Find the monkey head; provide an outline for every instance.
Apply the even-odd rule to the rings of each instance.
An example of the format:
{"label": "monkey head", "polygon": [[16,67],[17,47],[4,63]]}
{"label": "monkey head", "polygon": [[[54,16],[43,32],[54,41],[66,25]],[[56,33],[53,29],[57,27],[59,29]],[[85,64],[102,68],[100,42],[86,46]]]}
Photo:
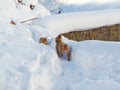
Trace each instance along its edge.
{"label": "monkey head", "polygon": [[18,0],[19,3],[22,3],[22,0]]}
{"label": "monkey head", "polygon": [[31,4],[30,7],[30,8],[32,11],[35,7],[36,6]]}
{"label": "monkey head", "polygon": [[62,36],[60,35],[59,34],[56,38],[56,43],[62,42]]}
{"label": "monkey head", "polygon": [[44,43],[42,44],[48,45],[48,39],[44,37],[42,37],[39,39],[39,43]]}

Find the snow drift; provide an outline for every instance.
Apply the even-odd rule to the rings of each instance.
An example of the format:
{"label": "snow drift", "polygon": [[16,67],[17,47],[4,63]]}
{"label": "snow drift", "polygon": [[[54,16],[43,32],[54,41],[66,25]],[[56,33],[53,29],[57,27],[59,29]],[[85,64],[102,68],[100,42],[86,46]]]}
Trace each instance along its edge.
{"label": "snow drift", "polygon": [[[47,15],[50,15],[50,13],[43,5],[38,3],[37,0],[28,0],[30,1],[26,0],[23,0],[24,5],[19,4],[17,1],[18,0],[8,0],[10,1],[6,0],[3,1],[1,0],[0,7],[1,12],[0,15],[1,17],[0,18],[4,18],[8,22],[11,20],[15,20],[16,22],[20,22],[26,20],[37,17],[43,17]],[[32,5],[36,5],[35,6],[34,10],[31,10],[30,7],[31,3]]]}
{"label": "snow drift", "polygon": [[120,14],[119,12],[120,10],[101,10],[103,11],[98,11],[84,12],[68,13],[57,15],[45,16],[47,17],[41,18],[39,19],[34,21],[33,24],[39,25],[47,29],[50,29],[48,30],[57,34],[59,34],[72,31],[77,30],[83,30],[93,28],[109,25],[117,24],[120,23]]}

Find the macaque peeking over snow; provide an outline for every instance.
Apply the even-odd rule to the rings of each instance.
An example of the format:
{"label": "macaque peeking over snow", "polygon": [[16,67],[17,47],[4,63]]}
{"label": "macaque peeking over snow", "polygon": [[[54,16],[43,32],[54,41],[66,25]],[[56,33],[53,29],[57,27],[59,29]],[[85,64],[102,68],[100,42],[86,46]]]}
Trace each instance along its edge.
{"label": "macaque peeking over snow", "polygon": [[23,0],[18,0],[18,4],[19,3],[22,5],[24,5]]}
{"label": "macaque peeking over snow", "polygon": [[18,3],[22,3],[22,0],[18,0]]}
{"label": "macaque peeking over snow", "polygon": [[67,54],[67,58],[69,62],[70,60],[70,55],[71,53],[69,45],[63,42],[62,41],[62,36],[60,35],[59,34],[57,38],[56,36],[56,50],[59,57],[63,57],[63,54],[66,53]]}
{"label": "macaque peeking over snow", "polygon": [[36,6],[31,4],[30,7],[30,8],[32,11],[35,7]]}
{"label": "macaque peeking over snow", "polygon": [[48,39],[44,37],[42,37],[39,39],[39,43],[44,43],[42,44],[48,45]]}

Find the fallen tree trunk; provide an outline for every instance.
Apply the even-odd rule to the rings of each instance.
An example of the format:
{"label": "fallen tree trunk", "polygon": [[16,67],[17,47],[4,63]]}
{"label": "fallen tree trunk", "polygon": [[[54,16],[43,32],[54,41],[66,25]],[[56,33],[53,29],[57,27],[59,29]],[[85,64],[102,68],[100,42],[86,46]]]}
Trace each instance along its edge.
{"label": "fallen tree trunk", "polygon": [[86,30],[83,31],[79,30],[75,30],[75,31],[62,34],[64,36],[72,40],[78,41],[89,40],[97,40],[112,41],[120,41],[120,24],[114,24],[116,25],[106,26],[105,26],[97,28]]}
{"label": "fallen tree trunk", "polygon": [[33,18],[28,20],[22,21],[19,23],[24,23],[34,20],[39,18]]}

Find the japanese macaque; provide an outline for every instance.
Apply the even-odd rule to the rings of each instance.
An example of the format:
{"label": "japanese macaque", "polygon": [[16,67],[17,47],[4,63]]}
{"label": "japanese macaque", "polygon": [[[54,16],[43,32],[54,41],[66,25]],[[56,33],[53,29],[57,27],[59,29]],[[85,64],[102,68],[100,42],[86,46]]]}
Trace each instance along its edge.
{"label": "japanese macaque", "polygon": [[31,4],[30,7],[30,8],[32,11],[35,7],[36,6]]}
{"label": "japanese macaque", "polygon": [[48,39],[44,37],[42,37],[39,39],[39,43],[44,43],[42,44],[48,45]]}
{"label": "japanese macaque", "polygon": [[62,41],[62,36],[60,34],[57,38],[56,36],[56,50],[59,57],[63,57],[63,54],[66,53],[67,54],[67,58],[69,62],[70,60],[70,55],[71,53],[69,45],[63,42]]}
{"label": "japanese macaque", "polygon": [[23,0],[18,0],[18,3],[22,4],[20,5],[25,5],[23,2]]}
{"label": "japanese macaque", "polygon": [[19,3],[22,3],[22,0],[18,0]]}
{"label": "japanese macaque", "polygon": [[18,0],[18,3],[23,4],[22,0]]}

